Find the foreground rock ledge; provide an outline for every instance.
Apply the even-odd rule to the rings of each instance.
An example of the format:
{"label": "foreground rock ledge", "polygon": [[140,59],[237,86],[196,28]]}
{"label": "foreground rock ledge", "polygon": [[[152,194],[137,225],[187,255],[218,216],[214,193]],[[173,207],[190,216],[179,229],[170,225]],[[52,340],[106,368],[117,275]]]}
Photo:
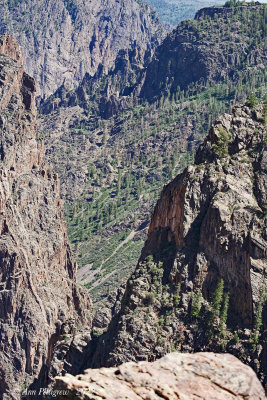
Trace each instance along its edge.
{"label": "foreground rock ledge", "polygon": [[75,399],[94,400],[98,399],[117,400],[157,400],[161,399],[170,400],[178,399],[185,400],[201,399],[210,400],[223,400],[240,399],[252,400],[265,399],[264,390],[252,369],[230,354],[199,353],[189,354],[172,353],[152,363],[146,362],[135,363],[131,362],[123,364],[116,368],[87,369],[82,375],[74,377],[72,375],[56,378],[56,390],[69,392],[66,394],[57,396],[57,400]]}

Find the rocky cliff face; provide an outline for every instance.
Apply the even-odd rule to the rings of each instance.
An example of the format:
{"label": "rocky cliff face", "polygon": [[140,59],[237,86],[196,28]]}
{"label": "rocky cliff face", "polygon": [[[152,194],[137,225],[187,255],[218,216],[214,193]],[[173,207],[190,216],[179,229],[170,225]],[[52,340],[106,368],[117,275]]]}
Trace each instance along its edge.
{"label": "rocky cliff face", "polygon": [[72,91],[62,87],[41,106],[41,112],[47,114],[57,109],[78,105],[95,115],[99,115],[104,119],[108,119],[114,115],[119,114],[122,110],[145,101],[154,102],[164,97],[173,98],[180,95],[182,91],[185,96],[190,91],[194,94],[207,86],[222,83],[229,85],[239,85],[242,76],[240,91],[250,75],[263,71],[267,62],[265,47],[265,35],[264,30],[266,4],[244,4],[238,7],[212,7],[199,10],[194,20],[184,21],[173,32],[169,34],[155,52],[148,51],[142,47],[136,46],[132,50],[119,50],[113,66],[107,73],[101,64],[94,76],[87,74],[77,89]]}
{"label": "rocky cliff face", "polygon": [[[154,58],[147,68],[146,78],[142,87],[141,96],[149,101],[163,95],[165,93],[175,93],[180,90],[184,90],[195,83],[202,85],[208,82],[217,82],[231,80],[237,81],[241,73],[245,75],[251,70],[262,69],[266,64],[265,43],[264,32],[260,33],[261,27],[265,25],[265,13],[266,5],[262,4],[252,5],[244,4],[237,8],[226,7],[211,7],[200,10],[196,15],[195,20],[182,22],[163,42],[157,49]],[[256,25],[251,21],[256,17]],[[258,21],[261,24],[256,27]]]}
{"label": "rocky cliff face", "polygon": [[75,399],[79,396],[84,399],[91,400],[96,400],[100,398],[105,400],[124,399],[138,400],[145,399],[157,400],[163,398],[167,400],[181,399],[188,400],[196,398],[210,400],[232,400],[236,399],[257,400],[265,399],[264,391],[254,372],[234,357],[228,354],[199,353],[192,355],[186,354],[172,353],[153,363],[142,362],[136,363],[127,363],[115,368],[96,370],[88,370],[82,375],[75,377],[69,375],[58,379],[54,393],[68,393],[55,397],[59,400],[68,400]]}
{"label": "rocky cliff face", "polygon": [[197,152],[195,164],[187,168],[168,185],[164,189],[153,214],[146,243],[136,271],[128,281],[120,313],[114,319],[107,333],[103,338],[95,357],[95,365],[116,365],[129,360],[153,360],[174,349],[185,351],[211,350],[232,352],[255,368],[262,380],[266,371],[266,238],[266,127],[263,120],[263,109],[261,105],[255,110],[247,106],[233,108],[232,114],[226,114],[219,118],[210,131],[208,136]]}
{"label": "rocky cliff face", "polygon": [[9,32],[19,40],[24,54],[26,71],[35,77],[38,87],[38,94],[44,97],[53,93],[63,84],[71,88],[81,81],[85,73],[94,74],[101,63],[106,70],[112,65],[119,50],[128,48],[136,44],[146,48],[155,47],[163,37],[164,30],[155,13],[146,4],[132,0],[91,1],[79,0],[50,0],[45,2],[38,0],[29,1],[25,0],[19,2],[15,1],[3,1],[0,12],[0,32]]}
{"label": "rocky cliff face", "polygon": [[[59,178],[44,161],[44,144],[36,140],[35,84],[33,79],[25,73],[19,48],[10,36],[0,36],[0,178],[0,346],[0,387],[1,399],[19,399],[22,391],[30,386],[33,380],[40,378],[47,383],[55,344],[66,334],[72,332],[78,324],[90,325],[91,303],[76,284],[76,265],[73,259],[67,237],[59,191]],[[60,372],[60,364],[56,372]]]}
{"label": "rocky cliff face", "polygon": [[112,68],[107,73],[101,64],[93,77],[87,72],[77,89],[70,91],[63,85],[51,96],[41,104],[39,109],[42,114],[48,115],[57,110],[64,108],[73,107],[78,105],[85,110],[106,120],[119,113],[133,103],[133,99],[137,104],[137,98],[140,92],[140,86],[143,81],[144,70],[152,58],[154,52],[140,47],[137,45],[132,49],[120,50],[115,60]]}

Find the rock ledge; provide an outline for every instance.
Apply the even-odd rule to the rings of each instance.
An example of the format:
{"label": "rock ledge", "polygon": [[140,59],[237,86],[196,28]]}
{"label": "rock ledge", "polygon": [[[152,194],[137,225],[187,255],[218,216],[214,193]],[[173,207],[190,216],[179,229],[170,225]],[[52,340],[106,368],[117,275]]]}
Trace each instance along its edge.
{"label": "rock ledge", "polygon": [[210,399],[223,400],[239,399],[254,400],[265,399],[264,391],[254,372],[250,367],[246,366],[233,356],[228,354],[203,353],[189,354],[172,353],[152,363],[144,362],[135,363],[131,362],[123,364],[117,368],[102,368],[97,370],[91,369],[86,370],[84,374],[76,377],[69,375],[57,379],[56,389],[68,392],[67,396],[58,396],[57,400],[76,399],[97,400],[95,399],[118,400],[153,400],[164,399],[168,400],[181,399],[186,400],[199,399],[212,400]]}

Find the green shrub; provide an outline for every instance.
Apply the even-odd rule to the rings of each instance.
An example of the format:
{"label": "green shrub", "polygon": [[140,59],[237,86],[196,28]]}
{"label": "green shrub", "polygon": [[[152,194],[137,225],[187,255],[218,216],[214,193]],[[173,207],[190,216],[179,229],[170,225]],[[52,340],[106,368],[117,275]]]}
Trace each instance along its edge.
{"label": "green shrub", "polygon": [[177,308],[179,305],[180,301],[180,297],[181,283],[178,283],[176,292],[173,296],[173,303],[175,308]]}
{"label": "green shrub", "polygon": [[233,337],[234,342],[237,343],[239,342],[239,337],[237,332],[236,331]]}
{"label": "green shrub", "polygon": [[228,156],[229,152],[228,151],[228,147],[231,140],[231,136],[230,133],[220,126],[217,127],[218,135],[216,144],[213,145],[213,148],[215,152],[220,158]]}
{"label": "green shrub", "polygon": [[247,104],[249,107],[254,109],[255,108],[256,108],[259,103],[259,99],[257,97],[253,92],[249,97],[247,103]]}
{"label": "green shrub", "polygon": [[229,303],[229,294],[226,294],[224,297],[224,299],[221,312],[220,315],[220,325],[219,327],[222,338],[223,336],[224,338],[226,329],[228,313]]}
{"label": "green shrub", "polygon": [[155,299],[155,297],[156,297],[154,293],[148,293],[145,298],[144,300],[144,304],[150,306],[148,305],[152,305],[154,303]]}

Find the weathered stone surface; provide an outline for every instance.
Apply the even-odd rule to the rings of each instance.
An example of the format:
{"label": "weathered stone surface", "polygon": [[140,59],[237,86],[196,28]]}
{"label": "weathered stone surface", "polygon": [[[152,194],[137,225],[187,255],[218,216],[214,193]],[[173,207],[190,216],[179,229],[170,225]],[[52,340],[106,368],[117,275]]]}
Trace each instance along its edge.
{"label": "weathered stone surface", "polygon": [[45,382],[49,381],[49,372],[55,344],[66,333],[72,332],[77,324],[90,325],[91,315],[91,304],[88,298],[76,284],[76,264],[73,260],[63,219],[63,210],[59,192],[59,178],[44,161],[44,144],[36,141],[36,133],[35,85],[33,79],[25,73],[18,45],[9,36],[0,36],[0,221],[0,385],[1,399],[19,399],[23,389],[27,388],[38,376]]}
{"label": "weathered stone surface", "polygon": [[0,53],[2,53],[8,55],[8,56],[22,64],[23,62],[23,60],[21,50],[18,46],[16,41],[12,36],[8,35],[1,35],[0,38]]}
{"label": "weathered stone surface", "polygon": [[64,377],[58,378],[55,390],[66,391],[68,395],[56,396],[58,400],[76,399],[93,400],[101,399],[110,400],[137,400],[141,399],[152,400],[164,399],[169,400],[181,399],[186,400],[198,399],[207,400],[230,400],[234,399],[255,400],[261,400],[265,399],[264,391],[255,374],[250,367],[246,366],[233,356],[228,354],[203,353],[187,354],[172,353],[153,363],[144,362],[123,364],[117,368],[102,368],[98,370],[86,370],[83,375],[74,376],[68,375]]}
{"label": "weathered stone surface", "polygon": [[164,29],[154,12],[146,4],[130,0],[95,0],[91,1],[77,0],[49,0],[45,2],[41,0],[25,0],[17,2],[3,2],[0,11],[0,33],[7,32],[15,36],[19,41],[23,50],[26,71],[33,76],[37,83],[39,93],[42,97],[46,97],[56,91],[62,84],[72,88],[80,82],[86,72],[94,74],[101,63],[105,69],[111,67],[119,50],[129,48],[134,45],[140,45],[145,48],[155,47],[163,37]]}

